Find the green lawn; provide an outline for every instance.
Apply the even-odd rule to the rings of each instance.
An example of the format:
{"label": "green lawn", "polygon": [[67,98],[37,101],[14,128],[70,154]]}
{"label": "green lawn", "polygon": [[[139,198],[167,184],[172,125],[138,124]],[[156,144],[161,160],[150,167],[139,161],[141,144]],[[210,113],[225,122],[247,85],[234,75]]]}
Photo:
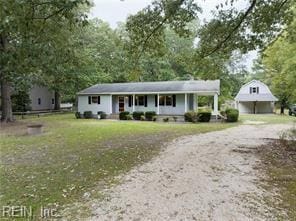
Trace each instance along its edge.
{"label": "green lawn", "polygon": [[[163,143],[183,135],[194,134],[224,129],[238,124],[214,123],[183,124],[147,122],[75,119],[73,114],[63,114],[20,120],[16,123],[9,126],[1,126],[0,136],[1,158],[0,170],[1,188],[0,197],[2,205],[17,205],[32,206],[33,211],[38,211],[41,206],[57,207],[61,209],[65,205],[70,203],[84,200],[85,193],[90,192],[92,197],[99,197],[90,190],[97,189],[101,185],[109,185],[115,182],[114,177],[119,174],[128,171],[134,166],[150,159],[159,152]],[[29,136],[25,134],[27,123],[42,122],[45,127],[44,134],[36,136]]]}
{"label": "green lawn", "polygon": [[296,122],[296,117],[294,116],[285,115],[275,114],[255,114],[257,115],[251,114],[242,114],[239,116],[239,120],[243,122],[247,120],[250,121],[261,121],[267,124],[274,124],[285,123],[289,123]]}

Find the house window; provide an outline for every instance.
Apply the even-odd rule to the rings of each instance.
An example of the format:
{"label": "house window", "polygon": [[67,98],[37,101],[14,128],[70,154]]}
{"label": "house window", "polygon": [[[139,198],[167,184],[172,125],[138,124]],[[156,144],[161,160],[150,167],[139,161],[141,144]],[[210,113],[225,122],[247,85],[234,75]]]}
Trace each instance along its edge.
{"label": "house window", "polygon": [[166,96],[165,99],[166,106],[171,106],[172,104],[172,96]]}
{"label": "house window", "polygon": [[143,95],[139,96],[135,96],[135,105],[138,106],[144,106],[145,104],[145,96],[141,96]]}
{"label": "house window", "polygon": [[250,87],[250,94],[258,94],[259,92],[259,87]]}
{"label": "house window", "polygon": [[162,106],[171,106],[175,107],[176,105],[176,95],[169,95],[165,96],[159,96],[159,105]]}
{"label": "house window", "polygon": [[41,98],[38,98],[38,105],[41,105]]}
{"label": "house window", "polygon": [[100,96],[89,96],[88,99],[88,103],[91,104],[100,104]]}
{"label": "house window", "polygon": [[52,104],[55,104],[55,100],[56,99],[52,98]]}
{"label": "house window", "polygon": [[159,104],[160,106],[164,106],[165,102],[165,96],[159,96]]}

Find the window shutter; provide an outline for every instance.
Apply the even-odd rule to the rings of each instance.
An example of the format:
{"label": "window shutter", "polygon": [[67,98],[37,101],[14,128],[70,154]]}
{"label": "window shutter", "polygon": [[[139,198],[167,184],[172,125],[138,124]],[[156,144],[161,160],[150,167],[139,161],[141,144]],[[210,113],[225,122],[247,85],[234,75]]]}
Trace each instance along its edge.
{"label": "window shutter", "polygon": [[156,94],[155,96],[155,107],[159,106],[158,105],[158,99],[157,101],[158,96]]}
{"label": "window shutter", "polygon": [[259,87],[257,87],[257,94],[259,94]]}
{"label": "window shutter", "polygon": [[100,96],[98,96],[97,99],[97,103],[100,104]]}
{"label": "window shutter", "polygon": [[172,103],[173,107],[176,107],[176,95],[172,95],[172,99],[173,99]]}
{"label": "window shutter", "polygon": [[132,96],[129,96],[128,99],[128,106],[131,107],[132,105]]}
{"label": "window shutter", "polygon": [[147,95],[145,95],[144,98],[144,106],[147,107]]}
{"label": "window shutter", "polygon": [[248,88],[250,89],[250,94],[252,94],[252,87]]}
{"label": "window shutter", "polygon": [[88,96],[88,104],[91,104],[91,96]]}

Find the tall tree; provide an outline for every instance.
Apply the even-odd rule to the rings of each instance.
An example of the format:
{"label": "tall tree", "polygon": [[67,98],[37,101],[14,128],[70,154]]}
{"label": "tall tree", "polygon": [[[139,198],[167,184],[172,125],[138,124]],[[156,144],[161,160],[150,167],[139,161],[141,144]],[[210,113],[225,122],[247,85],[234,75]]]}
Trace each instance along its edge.
{"label": "tall tree", "polygon": [[77,10],[81,5],[89,5],[89,0],[75,0],[71,1],[63,0],[54,0],[46,1],[40,0],[20,1],[8,0],[0,2],[1,13],[0,22],[0,57],[1,66],[0,70],[1,92],[1,99],[2,115],[1,120],[8,122],[13,120],[11,104],[11,93],[14,81],[18,81],[32,74],[39,73],[40,68],[40,58],[45,59],[39,54],[45,54],[46,46],[50,45],[49,36],[52,40],[59,37],[61,32],[65,27],[82,22],[86,17],[85,12]]}

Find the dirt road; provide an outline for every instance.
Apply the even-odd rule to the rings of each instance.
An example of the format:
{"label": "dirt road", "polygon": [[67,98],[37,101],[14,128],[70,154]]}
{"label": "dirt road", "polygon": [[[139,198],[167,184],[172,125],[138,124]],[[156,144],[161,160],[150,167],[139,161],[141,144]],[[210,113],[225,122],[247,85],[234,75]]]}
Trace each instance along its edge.
{"label": "dirt road", "polygon": [[255,168],[259,160],[252,152],[252,148],[268,142],[267,138],[278,138],[279,132],[289,127],[289,125],[242,125],[231,129],[191,136],[182,137],[171,143],[167,147],[160,155],[150,162],[136,168],[124,176],[121,184],[106,192],[106,198],[102,201],[92,203],[93,216],[89,220],[220,220],[260,220],[273,219],[272,208],[268,208],[263,201],[263,197],[267,194],[257,183],[260,176]]}

